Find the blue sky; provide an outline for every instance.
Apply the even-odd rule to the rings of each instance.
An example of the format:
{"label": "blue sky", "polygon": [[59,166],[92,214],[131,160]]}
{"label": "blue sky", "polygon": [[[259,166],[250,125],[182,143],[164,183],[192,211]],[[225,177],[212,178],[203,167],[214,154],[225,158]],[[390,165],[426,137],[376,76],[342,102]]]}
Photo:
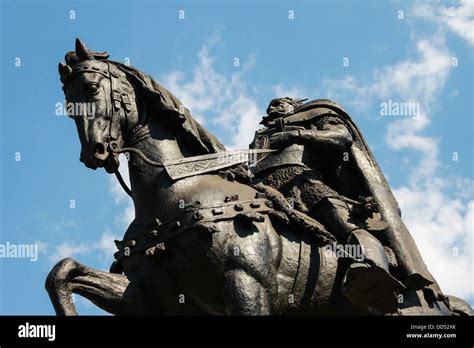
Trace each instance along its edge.
{"label": "blue sky", "polygon": [[[92,50],[109,52],[113,60],[130,60],[130,64],[147,73],[170,89],[208,129],[229,147],[246,147],[269,101],[274,97],[288,95],[313,99],[330,97],[341,103],[358,123],[401,204],[404,217],[430,269],[447,293],[464,297],[474,304],[472,272],[473,253],[472,234],[474,218],[473,181],[473,4],[466,2],[358,1],[157,1],[6,1],[0,2],[1,25],[0,140],[0,243],[37,244],[40,252],[36,263],[28,259],[0,258],[0,314],[54,314],[43,285],[47,272],[61,257],[70,256],[92,267],[107,270],[112,260],[113,239],[121,237],[133,213],[130,203],[112,178],[103,171],[90,171],[79,162],[79,141],[72,120],[55,114],[57,103],[64,101],[56,65],[81,37]],[[422,111],[418,118],[385,117],[380,114],[380,104],[387,101],[420,103]],[[83,314],[104,313],[77,297],[78,311]],[[180,10],[184,11],[185,19],[179,19]]]}

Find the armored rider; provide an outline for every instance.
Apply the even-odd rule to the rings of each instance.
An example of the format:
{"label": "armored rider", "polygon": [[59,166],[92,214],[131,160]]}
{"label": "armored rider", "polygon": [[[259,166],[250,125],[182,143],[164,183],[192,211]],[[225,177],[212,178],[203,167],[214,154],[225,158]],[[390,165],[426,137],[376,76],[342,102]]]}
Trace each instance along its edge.
{"label": "armored rider", "polygon": [[[257,131],[250,147],[275,149],[279,151],[263,155],[252,168],[253,180],[270,186],[281,192],[295,209],[305,213],[323,224],[327,230],[333,234],[342,245],[352,244],[359,245],[363,251],[363,261],[349,261],[342,285],[343,294],[358,305],[384,313],[395,313],[398,307],[398,294],[405,289],[404,285],[389,273],[389,266],[395,266],[396,258],[390,248],[384,247],[369,229],[383,228],[384,224],[376,212],[376,205],[367,192],[357,192],[351,188],[351,180],[341,175],[341,167],[343,163],[353,159],[349,154],[354,141],[353,132],[342,117],[337,104],[328,100],[318,100],[307,103],[286,97],[272,100],[261,123],[265,127]],[[349,176],[359,174],[352,171]],[[366,222],[371,220],[371,226]]]}

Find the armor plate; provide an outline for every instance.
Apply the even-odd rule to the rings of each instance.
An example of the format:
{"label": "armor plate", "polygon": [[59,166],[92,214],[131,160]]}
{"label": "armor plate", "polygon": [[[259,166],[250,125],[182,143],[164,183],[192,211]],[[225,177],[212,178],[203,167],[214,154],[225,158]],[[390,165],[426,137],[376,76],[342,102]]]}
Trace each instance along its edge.
{"label": "armor plate", "polygon": [[251,169],[253,174],[256,174],[264,170],[284,165],[294,165],[299,166],[310,169],[305,165],[303,160],[305,147],[302,145],[294,144],[287,147],[282,150],[282,151],[275,154],[269,154],[261,160]]}

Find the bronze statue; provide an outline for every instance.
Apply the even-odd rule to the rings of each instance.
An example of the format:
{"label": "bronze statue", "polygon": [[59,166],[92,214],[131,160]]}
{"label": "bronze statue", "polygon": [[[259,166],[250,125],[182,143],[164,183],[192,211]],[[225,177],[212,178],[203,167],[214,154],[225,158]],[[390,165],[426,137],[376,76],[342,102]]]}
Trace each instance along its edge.
{"label": "bronze statue", "polygon": [[[66,54],[66,65],[60,63],[59,70],[67,102],[94,104],[94,115],[72,115],[81,141],[81,161],[92,170],[102,167],[109,173],[115,173],[124,188],[132,196],[136,215],[121,241],[116,241],[118,250],[109,273],[92,269],[69,258],[60,261],[47,276],[46,287],[58,315],[77,315],[71,296],[73,292],[88,298],[99,307],[113,314],[201,314],[262,315],[285,314],[458,314],[470,312],[470,307],[460,299],[443,295],[424,265],[411,237],[401,221],[394,199],[377,165],[357,128],[342,108],[329,101],[318,101],[304,104],[291,100],[273,106],[289,108],[278,113],[270,107],[268,117],[264,120],[267,130],[256,135],[263,142],[253,150],[227,151],[217,139],[193,119],[189,111],[168,91],[148,76],[133,68],[108,59],[108,54],[89,51],[80,40],[76,40],[76,51]],[[327,249],[327,245],[340,246],[348,243],[373,244],[377,255],[367,252],[367,261],[348,261]],[[287,165],[294,168],[283,173],[304,184],[301,198],[278,180],[272,181],[269,173]],[[130,189],[126,187],[118,172],[118,153],[129,153]],[[333,145],[349,153],[348,163],[322,160],[323,152]],[[306,145],[317,137],[327,137],[319,143],[323,149],[319,152]],[[259,158],[251,176],[248,170],[249,157],[256,152]],[[360,296],[364,286],[375,290],[373,299]],[[357,218],[357,231],[347,231],[351,217]],[[305,192],[319,195],[318,184],[323,192],[315,202]],[[272,158],[281,162],[259,171]],[[286,154],[286,148],[294,149],[295,157]],[[364,278],[367,273],[380,281]],[[313,112],[325,114],[315,118]],[[305,161],[314,156],[314,163]],[[289,204],[294,197],[294,207]]]}

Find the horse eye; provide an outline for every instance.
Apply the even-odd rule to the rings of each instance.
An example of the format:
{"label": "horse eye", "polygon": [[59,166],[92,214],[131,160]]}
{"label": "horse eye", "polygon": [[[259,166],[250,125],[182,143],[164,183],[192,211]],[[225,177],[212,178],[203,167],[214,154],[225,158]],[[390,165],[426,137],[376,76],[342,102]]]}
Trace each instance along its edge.
{"label": "horse eye", "polygon": [[96,83],[90,83],[86,86],[86,90],[89,95],[95,95],[99,93],[99,85]]}

